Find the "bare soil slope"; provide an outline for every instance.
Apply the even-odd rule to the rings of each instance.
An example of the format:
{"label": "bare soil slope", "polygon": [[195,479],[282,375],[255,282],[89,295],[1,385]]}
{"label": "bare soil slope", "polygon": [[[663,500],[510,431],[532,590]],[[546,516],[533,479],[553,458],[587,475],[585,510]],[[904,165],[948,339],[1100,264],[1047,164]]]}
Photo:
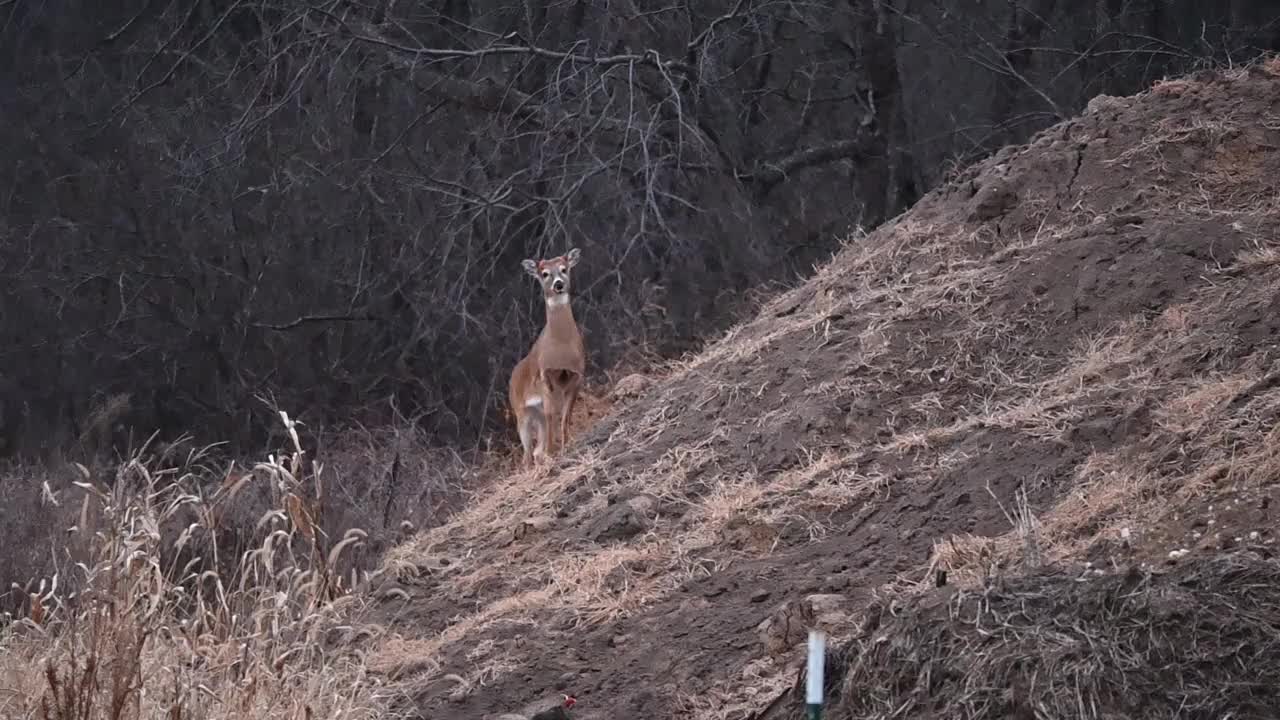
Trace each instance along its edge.
{"label": "bare soil slope", "polygon": [[553,473],[503,473],[452,521],[392,551],[367,641],[377,668],[405,692],[406,706],[423,718],[485,718],[549,706],[560,691],[577,694],[576,718],[743,718],[793,684],[796,646],[810,620],[853,635],[857,624],[839,622],[880,595],[923,592],[939,569],[962,588],[1031,564],[1093,563],[1091,576],[1140,563],[1165,564],[1170,550],[1188,549],[1185,562],[1243,541],[1270,544],[1280,446],[1271,435],[1280,414],[1280,186],[1280,63],[1168,82],[1136,98],[1097,98],[1086,113],[968,169],[896,220],[858,239],[805,285],[774,300],[759,315],[614,410],[578,439],[572,455]]}

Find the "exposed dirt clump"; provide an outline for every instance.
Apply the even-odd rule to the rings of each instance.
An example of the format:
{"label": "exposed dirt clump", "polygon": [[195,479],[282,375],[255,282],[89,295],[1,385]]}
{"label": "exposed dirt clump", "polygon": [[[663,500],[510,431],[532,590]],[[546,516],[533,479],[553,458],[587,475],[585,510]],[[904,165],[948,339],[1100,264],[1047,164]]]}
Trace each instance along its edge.
{"label": "exposed dirt clump", "polygon": [[859,608],[878,597],[924,591],[939,570],[962,589],[1026,567],[1083,563],[1103,572],[1178,562],[1240,542],[1272,543],[1273,491],[1280,483],[1280,354],[1280,77],[1266,67],[1169,81],[1137,97],[1095,100],[1086,113],[964,171],[904,215],[849,245],[807,283],[781,296],[704,352],[629,390],[551,472],[502,474],[449,522],[393,550],[386,561],[384,600],[371,618],[391,632],[373,659],[420,717],[486,718],[574,693],[576,718],[743,718],[791,685],[797,632],[766,632],[770,621],[812,595],[842,595]]}
{"label": "exposed dirt clump", "polygon": [[[855,639],[828,654],[826,681],[827,716],[840,718],[907,717],[923,720],[962,718],[997,720],[1042,718],[1149,718],[1272,717],[1280,701],[1280,563],[1245,551],[1159,573],[1138,571],[1093,578],[1064,573],[1036,574],[1000,582],[976,592],[930,592],[901,607],[872,607]],[[782,700],[759,715],[759,720],[799,720],[804,717],[804,674]]]}

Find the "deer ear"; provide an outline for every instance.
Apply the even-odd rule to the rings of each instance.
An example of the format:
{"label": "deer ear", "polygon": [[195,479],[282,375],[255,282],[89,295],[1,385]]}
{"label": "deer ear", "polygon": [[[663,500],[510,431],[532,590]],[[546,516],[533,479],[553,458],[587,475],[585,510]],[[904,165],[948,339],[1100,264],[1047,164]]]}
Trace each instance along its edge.
{"label": "deer ear", "polygon": [[522,266],[527,273],[535,277],[538,277],[538,270],[537,263],[531,259],[526,259],[522,261]]}
{"label": "deer ear", "polygon": [[573,248],[566,254],[566,259],[570,268],[571,268],[577,265],[580,259],[581,254],[579,248]]}

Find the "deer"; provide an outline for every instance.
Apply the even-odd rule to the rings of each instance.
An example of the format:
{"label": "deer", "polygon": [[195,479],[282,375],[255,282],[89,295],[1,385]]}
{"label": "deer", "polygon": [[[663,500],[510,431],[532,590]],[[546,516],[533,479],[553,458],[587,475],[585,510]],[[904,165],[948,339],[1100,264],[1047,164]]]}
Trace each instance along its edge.
{"label": "deer", "polygon": [[574,248],[564,255],[542,260],[525,259],[522,268],[539,282],[545,304],[545,325],[529,352],[515,366],[510,377],[509,402],[523,450],[523,462],[527,466],[546,460],[554,424],[559,426],[559,449],[563,450],[567,442],[570,417],[583,380],[585,369],[585,346],[570,304],[571,270],[580,260],[580,249]]}

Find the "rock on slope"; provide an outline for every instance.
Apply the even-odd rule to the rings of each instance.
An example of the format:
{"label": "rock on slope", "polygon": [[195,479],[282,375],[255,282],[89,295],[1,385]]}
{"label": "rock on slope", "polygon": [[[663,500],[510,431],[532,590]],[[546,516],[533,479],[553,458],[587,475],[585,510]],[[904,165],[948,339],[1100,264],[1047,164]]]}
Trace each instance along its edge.
{"label": "rock on slope", "polygon": [[1166,562],[1169,550],[1188,549],[1188,560],[1243,540],[1269,545],[1280,445],[1269,438],[1280,410],[1280,370],[1275,342],[1280,323],[1280,63],[1239,72],[1168,81],[1135,98],[1099,98],[1086,113],[970,168],[896,220],[851,243],[810,281],[785,295],[581,435],[574,454],[550,474],[503,474],[452,521],[391,552],[386,574],[399,580],[371,616],[387,630],[370,650],[375,669],[398,683],[419,718],[482,718],[539,706],[563,690],[578,696],[577,718],[744,717],[793,683],[795,651],[806,621],[820,616],[839,633],[857,630],[839,616],[857,612],[878,594],[919,594],[937,569],[962,588],[1029,565],[1093,561],[1095,569]]}

